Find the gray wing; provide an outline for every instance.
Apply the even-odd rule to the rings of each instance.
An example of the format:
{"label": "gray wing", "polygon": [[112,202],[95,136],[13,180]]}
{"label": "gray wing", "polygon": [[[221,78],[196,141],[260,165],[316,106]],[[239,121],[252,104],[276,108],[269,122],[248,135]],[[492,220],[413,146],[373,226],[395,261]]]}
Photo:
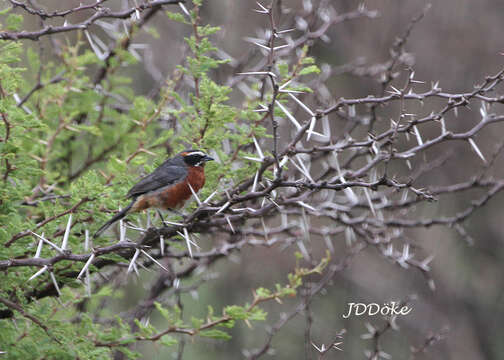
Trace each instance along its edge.
{"label": "gray wing", "polygon": [[185,167],[178,165],[172,165],[166,162],[160,166],[153,172],[142,179],[135,185],[131,188],[127,194],[126,198],[137,197],[141,195],[161,188],[174,183],[185,178],[187,174]]}

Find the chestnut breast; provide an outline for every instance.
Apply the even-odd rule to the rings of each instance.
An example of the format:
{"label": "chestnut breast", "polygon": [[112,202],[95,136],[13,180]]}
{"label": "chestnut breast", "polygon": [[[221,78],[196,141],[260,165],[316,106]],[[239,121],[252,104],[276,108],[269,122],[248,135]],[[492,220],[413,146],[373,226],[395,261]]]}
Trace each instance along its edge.
{"label": "chestnut breast", "polygon": [[176,184],[167,186],[147,194],[141,195],[134,204],[132,211],[140,211],[152,207],[163,209],[174,209],[180,207],[191,197],[192,193],[188,185],[189,183],[195,192],[197,192],[203,187],[205,182],[204,169],[198,165],[194,167],[189,167],[188,174],[184,180]]}

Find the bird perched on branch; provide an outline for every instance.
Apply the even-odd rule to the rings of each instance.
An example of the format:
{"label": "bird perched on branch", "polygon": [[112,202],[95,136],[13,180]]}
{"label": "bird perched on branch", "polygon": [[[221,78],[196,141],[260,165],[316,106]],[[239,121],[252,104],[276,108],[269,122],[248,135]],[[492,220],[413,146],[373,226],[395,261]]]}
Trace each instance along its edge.
{"label": "bird perched on branch", "polygon": [[137,212],[150,208],[173,210],[184,205],[185,201],[192,195],[191,186],[194,192],[198,192],[204,185],[205,181],[204,166],[206,162],[214,159],[202,151],[198,150],[186,150],[167,160],[148,175],[143,178],[128,191],[126,198],[132,198],[131,203],[108,221],[94,234],[93,239],[102,234],[107,228],[130,213]]}

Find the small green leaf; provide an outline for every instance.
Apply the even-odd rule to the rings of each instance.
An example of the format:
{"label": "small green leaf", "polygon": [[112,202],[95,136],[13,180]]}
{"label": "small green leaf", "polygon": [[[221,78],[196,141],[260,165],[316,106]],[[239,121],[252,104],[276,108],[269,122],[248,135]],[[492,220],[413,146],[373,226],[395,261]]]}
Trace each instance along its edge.
{"label": "small green leaf", "polygon": [[244,307],[235,305],[230,305],[232,306],[228,306],[224,309],[224,313],[229,316],[236,320],[243,320],[248,318],[247,312],[245,308]]}
{"label": "small green leaf", "polygon": [[178,340],[168,335],[165,335],[161,337],[160,342],[163,346],[170,347],[175,345],[178,344]]}
{"label": "small green leaf", "polygon": [[230,340],[232,337],[227,333],[221,330],[215,329],[211,329],[209,330],[205,330],[200,332],[199,335],[203,337],[206,337],[214,339],[225,340]]}
{"label": "small green leaf", "polygon": [[311,66],[306,67],[301,70],[299,74],[300,75],[306,75],[316,73],[320,73],[320,69],[315,65],[311,65]]}
{"label": "small green leaf", "polygon": [[183,14],[177,13],[175,13],[167,11],[166,14],[168,18],[174,21],[185,24],[188,24],[188,22]]}
{"label": "small green leaf", "polygon": [[11,14],[7,17],[6,21],[7,27],[8,30],[15,31],[20,30],[21,27],[23,22],[23,16],[18,14]]}

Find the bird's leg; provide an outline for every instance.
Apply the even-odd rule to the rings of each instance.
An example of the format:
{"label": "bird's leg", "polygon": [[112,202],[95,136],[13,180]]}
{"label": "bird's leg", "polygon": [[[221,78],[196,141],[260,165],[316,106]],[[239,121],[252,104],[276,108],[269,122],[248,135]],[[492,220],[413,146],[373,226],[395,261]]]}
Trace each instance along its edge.
{"label": "bird's leg", "polygon": [[185,223],[186,217],[186,215],[185,215],[181,212],[177,210],[173,209],[166,209],[169,211],[181,217],[182,217],[184,223]]}
{"label": "bird's leg", "polygon": [[156,209],[156,211],[162,221],[162,224],[165,225],[165,221],[159,209]]}

